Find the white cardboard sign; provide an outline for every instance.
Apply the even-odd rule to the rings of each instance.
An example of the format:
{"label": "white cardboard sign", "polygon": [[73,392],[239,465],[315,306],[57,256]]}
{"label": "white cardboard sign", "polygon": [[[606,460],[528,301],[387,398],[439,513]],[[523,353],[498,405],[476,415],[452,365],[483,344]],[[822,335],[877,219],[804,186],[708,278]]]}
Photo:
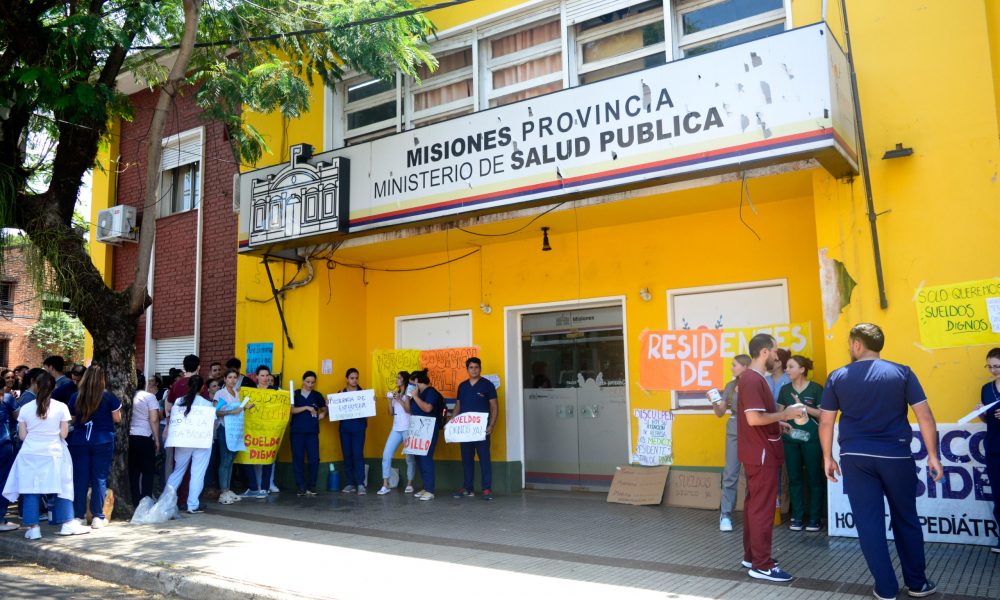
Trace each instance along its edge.
{"label": "white cardboard sign", "polygon": [[435,432],[436,422],[437,418],[433,417],[418,416],[414,415],[410,417],[410,427],[406,437],[403,443],[403,453],[418,456],[426,456]]}
{"label": "white cardboard sign", "polygon": [[165,447],[193,448],[203,449],[212,448],[213,437],[216,414],[214,408],[205,406],[192,406],[189,414],[185,415],[186,407],[175,405],[171,413],[168,436]]}
{"label": "white cardboard sign", "polygon": [[375,416],[376,408],[374,390],[367,389],[327,395],[327,404],[329,420],[334,421]]}
{"label": "white cardboard sign", "polygon": [[468,413],[463,413],[452,418],[445,426],[445,439],[447,443],[473,442],[486,440],[486,430],[489,420],[489,413],[475,412]]}

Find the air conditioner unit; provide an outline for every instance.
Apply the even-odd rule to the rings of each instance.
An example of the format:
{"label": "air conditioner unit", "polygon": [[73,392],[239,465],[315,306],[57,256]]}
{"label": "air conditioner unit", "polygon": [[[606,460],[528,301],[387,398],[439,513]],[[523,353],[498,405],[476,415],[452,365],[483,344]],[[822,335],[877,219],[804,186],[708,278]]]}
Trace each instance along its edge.
{"label": "air conditioner unit", "polygon": [[107,209],[99,211],[96,230],[96,238],[97,242],[112,243],[127,241],[135,241],[136,237],[135,230],[137,225],[136,220],[136,210],[134,206],[118,205]]}

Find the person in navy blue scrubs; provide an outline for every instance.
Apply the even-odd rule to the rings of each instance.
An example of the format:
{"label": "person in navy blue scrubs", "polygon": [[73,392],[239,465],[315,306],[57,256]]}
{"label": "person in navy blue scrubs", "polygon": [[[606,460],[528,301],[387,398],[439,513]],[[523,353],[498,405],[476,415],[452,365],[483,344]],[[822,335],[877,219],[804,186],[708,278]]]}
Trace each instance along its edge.
{"label": "person in navy blue scrubs", "polygon": [[[1000,530],[1000,403],[980,415],[981,420],[986,423],[987,431],[985,441],[986,471],[990,486],[993,493],[993,514]],[[987,355],[986,366],[994,380],[984,385],[981,392],[981,406],[988,406],[1000,401],[1000,347],[989,350]],[[997,544],[990,551],[1000,555],[1000,539]]]}
{"label": "person in navy blue scrubs", "polygon": [[435,499],[435,468],[433,457],[439,435],[439,425],[444,407],[444,400],[442,395],[432,386],[426,370],[410,373],[410,379],[413,389],[407,393],[406,398],[410,401],[411,411],[411,417],[435,417],[434,429],[426,456],[416,455],[424,489],[415,493],[414,497],[422,501],[429,501]]}
{"label": "person in navy blue scrubs", "polygon": [[[342,450],[344,458],[344,469],[347,483],[341,492],[346,493],[355,492],[359,495],[365,495],[364,445],[367,426],[367,417],[341,420],[339,426]],[[339,392],[357,391],[363,389],[358,385],[359,371],[355,368],[351,368],[346,371],[345,375],[347,386]]]}
{"label": "person in navy blue scrubs", "polygon": [[[16,410],[16,400],[12,390],[16,379],[14,371],[5,368],[0,374],[3,379],[2,399],[0,399],[0,490],[5,485],[15,458],[15,451],[14,440],[17,431]],[[5,517],[10,502],[0,493],[0,531],[9,531],[17,529],[17,525],[8,523]]]}
{"label": "person in navy blue scrubs", "polygon": [[86,370],[77,392],[70,397],[69,409],[73,419],[73,428],[67,439],[73,465],[74,495],[73,505],[76,519],[82,523],[86,513],[88,488],[91,492],[90,509],[93,516],[92,526],[95,530],[104,527],[107,523],[104,506],[107,483],[114,453],[115,427],[121,420],[122,403],[114,394],[107,390],[104,372],[100,366],[93,365]]}
{"label": "person in navy blue scrubs", "polygon": [[[317,494],[316,487],[319,463],[319,423],[326,415],[326,401],[322,394],[314,390],[317,377],[314,371],[306,371],[302,377],[302,388],[295,392],[291,414],[291,425],[290,429],[293,470],[299,496],[313,496]],[[308,477],[304,475],[303,460],[307,457],[308,463]]]}
{"label": "person in navy blue scrubs", "polygon": [[481,360],[477,357],[471,357],[466,360],[466,367],[470,378],[459,385],[454,411],[455,416],[465,413],[476,412],[489,414],[485,440],[475,442],[461,442],[460,446],[463,471],[463,487],[454,494],[454,498],[474,497],[474,478],[475,456],[479,457],[481,474],[482,496],[484,500],[493,500],[492,491],[492,475],[490,449],[490,439],[498,414],[497,392],[492,382],[481,377]]}
{"label": "person in navy blue scrubs", "polygon": [[923,597],[936,593],[936,584],[927,578],[922,531],[916,508],[917,470],[910,448],[912,430],[907,418],[907,408],[913,409],[928,456],[928,467],[934,480],[940,480],[943,470],[938,456],[936,423],[920,383],[910,367],[880,359],[885,339],[882,330],[874,324],[862,323],[851,328],[849,339],[851,363],[829,374],[822,398],[819,433],[823,452],[825,475],[834,483],[842,472],[831,454],[836,413],[841,412],[839,428],[840,459],[843,469],[844,489],[850,503],[863,555],[875,581],[874,594],[877,599],[895,598],[900,589],[888,550],[883,498],[888,500],[895,544],[908,596]]}

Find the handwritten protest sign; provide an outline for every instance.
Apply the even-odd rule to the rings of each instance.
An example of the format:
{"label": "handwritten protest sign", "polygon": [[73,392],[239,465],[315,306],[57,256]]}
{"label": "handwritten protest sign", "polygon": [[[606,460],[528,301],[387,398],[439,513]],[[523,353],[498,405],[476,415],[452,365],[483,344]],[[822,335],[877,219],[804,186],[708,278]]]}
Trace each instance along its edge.
{"label": "handwritten protest sign", "polygon": [[921,342],[926,348],[941,348],[993,344],[1000,344],[1000,283],[1000,278],[989,279],[921,288],[914,298],[916,306]]}
{"label": "handwritten protest sign", "polygon": [[290,410],[290,398],[288,390],[273,390],[243,387],[239,391],[241,401],[248,399],[254,408],[244,411],[244,442],[247,449],[238,453],[234,462],[241,464],[271,464],[275,459],[289,420]]}
{"label": "handwritten protest sign", "polygon": [[411,455],[426,456],[428,452],[435,431],[436,423],[436,417],[411,416],[410,421],[410,427],[403,443],[403,453]]}
{"label": "handwritten protest sign", "polygon": [[376,416],[375,392],[371,389],[351,391],[327,395],[327,407],[330,421],[335,421]]}
{"label": "handwritten protest sign", "polygon": [[808,357],[813,356],[811,324],[807,322],[800,323],[776,324],[736,328],[652,331],[644,331],[641,335],[640,376],[640,386],[647,390],[704,391],[714,387],[721,388],[732,379],[731,363],[734,356],[747,352],[750,338],[759,333],[767,333],[775,337],[778,347],[789,349],[792,354],[801,354]]}
{"label": "handwritten protest sign", "polygon": [[175,406],[171,413],[168,436],[165,447],[192,448],[211,448],[214,434],[214,424],[216,416],[214,408],[206,406],[192,406],[189,413],[185,414],[186,408],[182,406]]}
{"label": "handwritten protest sign", "polygon": [[375,350],[373,354],[372,387],[378,396],[384,396],[386,392],[396,390],[396,376],[399,371],[411,372],[420,369],[420,350]]}
{"label": "handwritten protest sign", "polygon": [[445,426],[445,439],[447,443],[469,442],[482,441],[486,439],[486,429],[489,419],[489,413],[475,412],[471,412],[458,415],[451,419]]}
{"label": "handwritten protest sign", "polygon": [[446,398],[453,398],[457,396],[458,385],[469,377],[464,362],[470,357],[477,356],[479,351],[478,347],[463,347],[434,350],[425,350],[420,352],[420,365],[422,369],[427,369],[431,384]]}
{"label": "handwritten protest sign", "polygon": [[[223,418],[223,424],[225,432],[227,448],[232,452],[245,451],[246,449],[244,438],[244,411],[239,413],[231,415],[225,415]],[[222,410],[231,410],[236,408],[237,404],[226,404]]]}
{"label": "handwritten protest sign", "polygon": [[632,462],[646,466],[669,465],[673,463],[672,446],[672,432],[673,414],[669,411],[634,409],[633,416],[638,420],[639,430],[635,450],[632,456]]}
{"label": "handwritten protest sign", "polygon": [[649,468],[626,466],[617,466],[607,498],[607,502],[634,505],[657,505],[661,503],[670,468],[669,466],[662,466]]}
{"label": "handwritten protest sign", "polygon": [[255,371],[258,366],[264,365],[270,370],[272,369],[273,355],[273,342],[259,342],[257,343],[247,343],[247,366],[249,371]]}

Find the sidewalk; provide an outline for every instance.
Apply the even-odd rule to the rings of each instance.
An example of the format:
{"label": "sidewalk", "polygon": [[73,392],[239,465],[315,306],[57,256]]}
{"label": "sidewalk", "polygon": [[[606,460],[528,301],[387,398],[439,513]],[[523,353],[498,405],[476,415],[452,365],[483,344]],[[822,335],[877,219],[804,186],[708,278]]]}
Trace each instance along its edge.
{"label": "sidewalk", "polygon": [[[208,504],[208,513],[184,518],[158,527],[117,524],[85,536],[60,538],[52,527],[43,527],[44,540],[30,543],[18,532],[0,534],[0,553],[160,593],[200,599],[257,598],[380,598],[392,595],[443,598],[509,598],[522,591],[534,598],[622,598],[837,599],[871,597],[871,582],[856,540],[779,529],[775,533],[775,554],[797,579],[789,585],[752,581],[738,565],[742,552],[739,515],[734,533],[719,533],[715,511],[606,504],[603,495],[529,491],[487,502],[443,495],[429,503],[398,494],[357,496],[326,493],[311,499],[288,494],[226,506]],[[930,577],[939,583],[939,600],[994,599],[1000,597],[1000,557],[984,547],[926,544]]]}

